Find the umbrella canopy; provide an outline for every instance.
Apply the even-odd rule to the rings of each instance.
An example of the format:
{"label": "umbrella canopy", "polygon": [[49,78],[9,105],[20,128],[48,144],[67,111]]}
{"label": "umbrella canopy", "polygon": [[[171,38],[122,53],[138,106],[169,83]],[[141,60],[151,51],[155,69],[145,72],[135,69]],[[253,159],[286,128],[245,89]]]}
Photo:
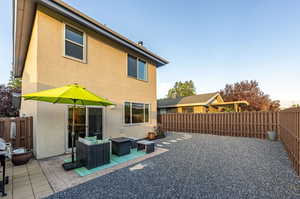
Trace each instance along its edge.
{"label": "umbrella canopy", "polygon": [[89,105],[106,106],[113,105],[113,103],[101,97],[97,96],[89,91],[82,87],[77,84],[71,84],[73,85],[69,85],[62,87],[46,90],[34,93],[28,94],[21,96],[26,100],[32,100],[48,102],[53,103],[67,104],[71,104],[74,105],[73,108],[72,134],[72,160],[71,164],[67,163],[64,163],[63,166],[66,170],[72,169],[77,167],[77,166],[74,162],[74,143],[75,127],[75,123],[74,116],[75,118],[75,113],[74,109],[76,105]]}
{"label": "umbrella canopy", "polygon": [[22,97],[26,100],[32,100],[48,102],[53,103],[81,105],[89,105],[106,106],[113,105],[113,103],[101,97],[97,96],[89,91],[82,87],[77,84],[71,84],[73,85],[69,85],[57,88],[42,91],[23,95]]}

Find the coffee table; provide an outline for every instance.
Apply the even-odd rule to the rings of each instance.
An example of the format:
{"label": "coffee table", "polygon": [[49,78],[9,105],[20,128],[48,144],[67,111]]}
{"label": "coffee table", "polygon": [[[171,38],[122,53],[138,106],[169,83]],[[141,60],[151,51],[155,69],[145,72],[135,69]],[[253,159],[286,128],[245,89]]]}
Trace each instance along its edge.
{"label": "coffee table", "polygon": [[112,145],[112,153],[117,155],[120,156],[125,155],[130,153],[131,145],[131,140],[127,138],[123,137],[119,137],[117,138],[113,138],[111,139]]}

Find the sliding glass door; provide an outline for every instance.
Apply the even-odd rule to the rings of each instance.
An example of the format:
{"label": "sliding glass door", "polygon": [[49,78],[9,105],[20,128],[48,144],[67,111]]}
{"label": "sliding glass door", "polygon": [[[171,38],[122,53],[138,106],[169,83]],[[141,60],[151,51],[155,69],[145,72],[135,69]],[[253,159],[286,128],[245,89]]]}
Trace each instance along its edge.
{"label": "sliding glass door", "polygon": [[[75,121],[75,129],[74,127],[75,133],[75,140],[78,140],[78,137],[85,137],[86,131],[86,110],[87,109],[78,107],[74,109],[75,113],[74,117]],[[71,148],[72,146],[72,139],[71,135],[72,131],[73,111],[73,107],[69,107],[68,112],[68,139],[67,148]],[[76,143],[76,141],[74,143],[74,147]]]}
{"label": "sliding glass door", "polygon": [[[76,107],[75,110],[75,117],[74,115],[75,123],[75,139],[74,146],[76,146],[76,140],[77,142],[79,136],[83,138],[86,136],[97,136],[98,140],[103,138],[102,132],[103,128],[103,122],[102,124],[103,116],[102,118],[103,113],[103,109],[100,107]],[[71,136],[72,128],[73,112],[73,108],[69,106],[68,113],[68,122],[67,143],[67,149],[70,149],[72,145],[71,140],[72,142]]]}
{"label": "sliding glass door", "polygon": [[97,139],[102,139],[102,109],[100,108],[88,108],[88,130],[87,135],[90,136],[97,136]]}

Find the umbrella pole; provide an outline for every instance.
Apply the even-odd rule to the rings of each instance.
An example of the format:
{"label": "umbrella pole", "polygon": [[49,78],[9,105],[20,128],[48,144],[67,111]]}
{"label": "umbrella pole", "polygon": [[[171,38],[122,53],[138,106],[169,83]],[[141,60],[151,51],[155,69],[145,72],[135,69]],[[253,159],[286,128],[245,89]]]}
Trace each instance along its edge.
{"label": "umbrella pole", "polygon": [[75,102],[73,107],[73,111],[72,115],[73,113],[72,126],[72,135],[71,133],[72,141],[72,163],[74,163],[74,143],[75,129]]}

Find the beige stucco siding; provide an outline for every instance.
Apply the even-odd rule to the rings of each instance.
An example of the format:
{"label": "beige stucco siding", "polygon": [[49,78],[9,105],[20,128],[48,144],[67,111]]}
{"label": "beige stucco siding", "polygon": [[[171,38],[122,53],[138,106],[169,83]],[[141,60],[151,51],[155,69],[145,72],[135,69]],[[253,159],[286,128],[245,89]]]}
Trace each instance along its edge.
{"label": "beige stucco siding", "polygon": [[[22,80],[22,93],[27,93],[36,92],[37,90],[37,53],[38,31],[38,17],[36,17],[35,20],[33,27],[31,39],[29,45],[24,68]],[[21,108],[20,115],[28,115],[32,116],[36,119],[37,111],[37,103],[35,102],[26,101],[22,100],[21,104]],[[33,143],[34,153],[36,153],[36,148],[37,144],[36,135],[37,130],[36,129],[36,125],[34,125],[33,128]]]}
{"label": "beige stucco siding", "polygon": [[[88,30],[44,8],[40,7],[37,13],[38,34],[37,49],[36,55],[31,55],[36,57],[36,85],[30,86],[28,79],[23,79],[23,86],[27,87],[36,87],[36,90],[42,90],[62,86],[76,82],[100,96],[107,98],[117,105],[115,108],[106,108],[104,115],[104,137],[117,137],[122,135],[140,137],[145,137],[148,131],[152,130],[154,125],[156,125],[156,68],[151,61],[141,57],[147,61],[148,69],[148,81],[142,81],[127,77],[127,53],[135,54],[120,46],[114,42],[106,38]],[[48,157],[53,155],[57,155],[65,152],[65,148],[67,127],[67,105],[56,105],[40,102],[36,107],[36,115],[37,120],[33,124],[36,126],[38,158]],[[86,63],[84,63],[63,57],[63,35],[64,27],[63,22],[69,23],[81,29],[86,33],[87,53],[87,58]],[[151,104],[151,123],[129,126],[123,124],[123,105],[125,101],[147,103]],[[26,106],[22,106],[22,111],[30,113],[27,109],[33,109]],[[30,68],[29,66],[25,66],[24,78]],[[23,89],[23,93],[27,93],[30,89]],[[28,102],[33,105],[36,102]],[[30,72],[29,76],[34,75]]]}

